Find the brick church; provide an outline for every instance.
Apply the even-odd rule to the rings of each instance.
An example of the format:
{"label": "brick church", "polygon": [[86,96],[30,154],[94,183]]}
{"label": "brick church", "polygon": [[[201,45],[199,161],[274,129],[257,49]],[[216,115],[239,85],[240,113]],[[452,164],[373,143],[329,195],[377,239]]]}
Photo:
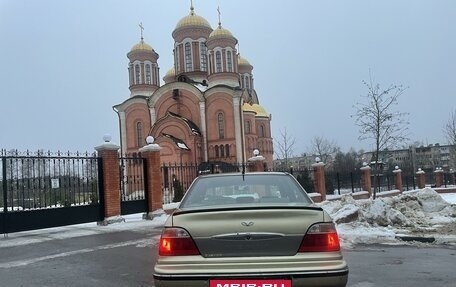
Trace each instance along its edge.
{"label": "brick church", "polygon": [[154,137],[156,143],[162,147],[161,156],[162,163],[190,163],[203,166],[208,163],[234,165],[245,163],[253,154],[254,149],[258,149],[265,158],[265,168],[272,168],[273,154],[273,140],[271,134],[271,116],[260,104],[254,85],[253,66],[236,51],[237,40],[230,31],[222,27],[220,20],[217,27],[213,29],[207,20],[197,14],[191,4],[189,14],[178,21],[172,33],[174,44],[174,66],[164,76],[161,83],[158,63],[159,55],[144,39],[141,32],[141,40],[126,54],[129,60],[128,69],[130,96],[123,102],[113,107],[119,117],[121,150],[123,154],[137,154],[139,148],[146,144],[145,138],[150,135]]}

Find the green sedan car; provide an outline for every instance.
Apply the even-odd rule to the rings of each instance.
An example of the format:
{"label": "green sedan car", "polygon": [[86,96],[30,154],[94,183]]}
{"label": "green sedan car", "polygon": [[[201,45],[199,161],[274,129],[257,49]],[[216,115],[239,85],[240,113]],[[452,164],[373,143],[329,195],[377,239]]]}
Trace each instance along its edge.
{"label": "green sedan car", "polygon": [[348,275],[348,267],[341,253],[338,235],[335,226],[330,217],[323,209],[315,205],[295,178],[288,173],[268,172],[221,174],[199,176],[190,186],[179,206],[168,219],[164,227],[159,244],[159,256],[154,269],[155,287],[288,287],[311,286],[346,286]]}

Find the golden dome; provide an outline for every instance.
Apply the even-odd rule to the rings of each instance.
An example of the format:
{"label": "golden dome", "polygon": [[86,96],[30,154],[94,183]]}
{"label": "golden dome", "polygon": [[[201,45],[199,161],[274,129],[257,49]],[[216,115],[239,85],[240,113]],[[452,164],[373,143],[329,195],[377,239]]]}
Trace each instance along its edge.
{"label": "golden dome", "polygon": [[168,70],[164,77],[166,78],[169,77],[174,77],[175,75],[175,69],[173,66],[172,68]]}
{"label": "golden dome", "polygon": [[175,68],[173,67],[170,69],[169,69],[163,78],[163,79],[165,82],[166,83],[173,82],[175,79]]}
{"label": "golden dome", "polygon": [[248,103],[244,103],[243,106],[243,111],[246,112],[252,112],[256,113],[256,111],[253,107],[253,106]]}
{"label": "golden dome", "polygon": [[239,55],[238,53],[238,65],[241,66],[252,66],[245,58],[241,57],[240,53]]}
{"label": "golden dome", "polygon": [[132,51],[141,51],[139,50],[148,51],[152,51],[154,50],[151,46],[146,43],[141,39],[141,41],[133,46],[131,50]]}
{"label": "golden dome", "polygon": [[233,34],[228,30],[224,28],[223,29],[220,25],[214,30],[213,30],[209,36],[209,38],[219,37],[230,38],[234,38]]}
{"label": "golden dome", "polygon": [[201,26],[206,27],[212,29],[212,28],[207,20],[202,17],[195,14],[193,7],[191,7],[190,14],[182,18],[177,24],[175,28],[176,29],[177,29],[190,26]]}
{"label": "golden dome", "polygon": [[259,117],[269,117],[269,115],[266,111],[261,105],[257,104],[253,104],[252,107],[255,111],[257,113],[256,116]]}

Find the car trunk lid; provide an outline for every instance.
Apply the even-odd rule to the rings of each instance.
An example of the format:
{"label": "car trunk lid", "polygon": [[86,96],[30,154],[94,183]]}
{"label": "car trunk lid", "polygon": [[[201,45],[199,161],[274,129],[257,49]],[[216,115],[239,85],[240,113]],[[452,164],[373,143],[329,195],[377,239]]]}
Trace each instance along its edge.
{"label": "car trunk lid", "polygon": [[185,227],[195,242],[202,256],[207,257],[270,256],[287,256],[296,254],[307,230],[313,223],[324,221],[322,208],[310,207],[290,208],[240,209],[223,209],[199,211],[178,212],[173,215],[173,226]]}

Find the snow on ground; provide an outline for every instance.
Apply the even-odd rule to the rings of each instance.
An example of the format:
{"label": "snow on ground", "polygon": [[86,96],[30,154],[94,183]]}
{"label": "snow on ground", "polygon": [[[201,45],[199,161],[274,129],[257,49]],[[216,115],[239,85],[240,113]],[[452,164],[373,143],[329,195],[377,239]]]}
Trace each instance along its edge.
{"label": "snow on ground", "polygon": [[[456,194],[439,194],[429,187],[424,189],[406,192],[398,196],[373,199],[356,200],[349,194],[343,195],[339,201],[327,201],[317,204],[329,213],[337,224],[337,229],[341,239],[341,244],[346,248],[350,248],[357,244],[413,244],[418,245],[427,240],[435,240],[435,244],[447,244],[456,245]],[[403,240],[417,239],[412,241]]]}
{"label": "snow on ground", "polygon": [[449,193],[445,194],[440,194],[443,199],[449,203],[456,204],[456,193]]}
{"label": "snow on ground", "polygon": [[[343,248],[352,248],[357,244],[407,244],[420,245],[425,244],[415,241],[406,242],[396,237],[401,236],[409,236],[425,238],[434,238],[435,242],[429,244],[447,244],[456,245],[456,193],[446,194],[439,194],[429,187],[424,189],[407,192],[395,197],[359,200],[354,200],[350,194],[342,195],[340,200],[334,201],[327,201],[318,204],[330,214],[336,223]],[[122,216],[123,221],[99,227],[96,223],[83,224],[8,234],[0,237],[0,248],[5,247],[32,244],[47,241],[128,230],[145,231],[162,227],[168,215],[162,210],[157,212],[153,220],[144,220],[141,214]],[[179,203],[173,203],[162,206],[165,210],[175,208]]]}
{"label": "snow on ground", "polygon": [[121,231],[141,231],[146,232],[154,228],[161,228],[168,217],[162,210],[153,220],[143,220],[143,214],[135,214],[122,216],[123,220],[124,221],[103,226],[99,225],[95,222],[91,223],[73,225],[36,230],[12,233],[5,235],[0,235],[0,248],[33,244],[48,241],[65,239],[100,234],[111,233]]}

